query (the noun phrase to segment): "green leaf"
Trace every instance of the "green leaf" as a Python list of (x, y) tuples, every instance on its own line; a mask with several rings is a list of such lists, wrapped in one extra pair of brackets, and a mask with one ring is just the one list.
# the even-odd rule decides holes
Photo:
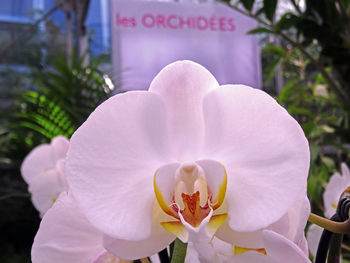
[(289, 12), (284, 14), (283, 14), (279, 21), (277, 23), (275, 27), (276, 32), (279, 32), (283, 30), (286, 30), (294, 26), (296, 26), (297, 21), (297, 17), (293, 14)]
[(271, 21), (273, 21), (273, 20), (275, 13), (277, 5), (277, 0), (263, 0), (264, 4), (263, 9), (264, 7), (264, 12), (267, 18)]
[(314, 143), (310, 143), (310, 149), (311, 157), (311, 161), (312, 163), (316, 161), (320, 151), (320, 147), (316, 144)]
[(346, 10), (348, 10), (348, 9), (350, 5), (350, 1), (348, 0), (339, 0), (340, 5)]
[(309, 138), (312, 139), (317, 138), (324, 134), (325, 134), (325, 133), (324, 129), (320, 126), (315, 126), (313, 130), (310, 133)]
[(327, 166), (328, 170), (331, 170), (335, 168), (335, 164), (334, 160), (328, 157), (321, 157), (322, 162)]
[(285, 84), (280, 93), (278, 98), (278, 102), (281, 104), (286, 103), (288, 101), (292, 94), (296, 83), (298, 82), (298, 79), (293, 79)]
[(314, 128), (316, 124), (312, 121), (307, 122), (302, 124), (301, 125), (306, 137), (307, 137), (308, 139), (309, 135)]
[(278, 58), (273, 60), (264, 68), (264, 74), (265, 78), (264, 78), (266, 82), (267, 82), (271, 81), (275, 74), (275, 72), (277, 68), (283, 61), (283, 59), (282, 58)]
[(171, 260), (171, 263), (183, 263), (185, 259), (187, 250), (187, 243), (183, 243), (180, 239), (176, 238), (174, 245), (174, 248)]
[(279, 57), (284, 57), (288, 54), (286, 50), (283, 48), (279, 46), (271, 45), (266, 45), (263, 49), (263, 51), (266, 51), (274, 55), (281, 56)]
[(253, 34), (266, 33), (270, 34), (274, 32), (273, 31), (267, 28), (263, 27), (259, 27), (254, 29), (253, 29), (247, 32), (247, 34)]
[(244, 6), (247, 10), (251, 11), (254, 4), (254, 0), (240, 0), (240, 1)]
[(312, 118), (314, 115), (311, 110), (308, 109), (303, 107), (299, 107), (295, 105), (292, 105), (287, 108), (287, 109), (290, 115), (291, 114), (293, 116), (297, 114), (307, 116)]

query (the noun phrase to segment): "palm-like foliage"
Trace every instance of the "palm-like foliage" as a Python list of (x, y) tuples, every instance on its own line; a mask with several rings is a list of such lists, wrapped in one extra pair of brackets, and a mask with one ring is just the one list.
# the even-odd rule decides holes
[(35, 89), (26, 91), (19, 95), (16, 104), (17, 111), (11, 117), (7, 127), (10, 134), (7, 147), (13, 158), (20, 160), (33, 146), (50, 140), (57, 135), (62, 135), (69, 138), (74, 132), (97, 106), (108, 97), (111, 91), (105, 80), (106, 76), (99, 68), (103, 58), (92, 59), (88, 65), (84, 66), (84, 58), (78, 60), (73, 58), (69, 63), (64, 57), (59, 57), (55, 62), (52, 68), (42, 71), (33, 71), (33, 82)]
[(57, 135), (63, 135), (69, 138), (73, 133), (85, 120), (94, 108), (109, 96), (111, 91), (108, 87), (103, 73), (99, 69), (102, 60), (92, 60), (85, 66), (82, 59), (78, 60), (74, 59), (68, 63), (60, 56), (52, 66), (42, 71), (32, 71), (33, 89), (19, 93), (15, 102), (15, 110), (10, 114), (6, 111), (0, 111), (1, 120), (6, 124), (0, 126), (0, 214), (9, 216), (0, 216), (0, 230), (2, 234), (0, 238), (0, 262), (19, 262), (24, 263), (29, 262), (30, 247), (39, 223), (39, 218), (31, 204), (27, 190), (27, 186), (23, 181), (20, 175), (19, 168), (24, 156), (35, 146), (41, 143), (48, 142)]

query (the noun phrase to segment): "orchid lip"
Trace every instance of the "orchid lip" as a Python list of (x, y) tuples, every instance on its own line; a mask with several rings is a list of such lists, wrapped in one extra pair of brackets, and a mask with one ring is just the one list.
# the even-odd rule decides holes
[(214, 226), (215, 231), (208, 231), (213, 234), (216, 230), (226, 218), (227, 214), (221, 214), (221, 220), (217, 215), (213, 218), (213, 212), (219, 208), (223, 203), (225, 197), (227, 182), (227, 174), (223, 165), (218, 162), (211, 160), (200, 160), (193, 163), (186, 163), (182, 164), (176, 163), (166, 165), (161, 167), (155, 172), (154, 179), (154, 189), (157, 201), (164, 212), (177, 220), (175, 221), (162, 223), (163, 227), (172, 233), (178, 236), (187, 228), (195, 229), (200, 227), (204, 221), (210, 222), (212, 217), (215, 222)]

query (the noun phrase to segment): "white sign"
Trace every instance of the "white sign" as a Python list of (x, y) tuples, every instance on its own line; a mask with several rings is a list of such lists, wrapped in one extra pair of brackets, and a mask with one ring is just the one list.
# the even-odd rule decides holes
[(261, 88), (261, 75), (259, 50), (256, 36), (245, 34), (251, 29), (257, 27), (257, 22), (220, 3), (212, 4), (176, 3), (166, 2), (132, 1), (111, 0), (112, 36), (112, 57), (114, 73), (121, 81), (123, 90), (148, 89), (150, 82), (163, 67), (177, 60), (191, 60), (199, 63), (211, 71), (220, 84), (244, 84), (257, 88)]

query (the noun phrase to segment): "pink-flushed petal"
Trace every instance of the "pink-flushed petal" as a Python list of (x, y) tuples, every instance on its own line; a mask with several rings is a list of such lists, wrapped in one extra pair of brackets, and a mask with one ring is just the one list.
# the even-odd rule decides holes
[(67, 190), (69, 189), (66, 177), (66, 160), (65, 158), (57, 161), (56, 164), (55, 168), (59, 176), (60, 184), (61, 185), (64, 187), (65, 191), (69, 191)]
[[(257, 249), (263, 247), (264, 245), (262, 238), (262, 233), (263, 229), (258, 230), (253, 232), (237, 232), (231, 229), (226, 221), (216, 232), (215, 236), (222, 240), (231, 244), (234, 244), (241, 247), (253, 248)], [(289, 233), (291, 225), (289, 218), (289, 214), (287, 213), (281, 218), (276, 222), (265, 228), (271, 230), (283, 235), (287, 236)]]
[(350, 177), (345, 176), (338, 173), (334, 173), (331, 177), (326, 187), (325, 191), (323, 195), (323, 199), (325, 210), (325, 217), (330, 218), (335, 214), (338, 203), (341, 195), (346, 189), (346, 188), (350, 186)]
[[(278, 220), (266, 228), (266, 230), (270, 230), (275, 232), (300, 245), (300, 246), (305, 251), (304, 236), (304, 229), (306, 225), (308, 217), (310, 213), (310, 205), (305, 192), (289, 209), (287, 213)], [(252, 232), (237, 232), (232, 230), (229, 226), (227, 222), (225, 222), (222, 227), (219, 228), (215, 235), (219, 238), (229, 243), (234, 244), (241, 247), (256, 248), (262, 248), (264, 245), (262, 238), (262, 232), (264, 229)], [(306, 248), (307, 251), (307, 245)]]
[(22, 164), (21, 168), (21, 172), (23, 179), (27, 182), (25, 183), (29, 184), (43, 171), (47, 169), (54, 168), (55, 166), (55, 162), (52, 157), (52, 147), (48, 144), (43, 144), (36, 147), (27, 155)]
[(266, 230), (262, 233), (264, 242), (265, 249), (269, 258), (273, 259), (277, 263), (281, 262), (288, 263), (311, 263), (311, 262), (301, 249), (297, 245), (291, 241), (280, 235), (272, 231)]
[(221, 263), (219, 257), (215, 252), (212, 246), (208, 243), (189, 243), (188, 245), (187, 252), (185, 260), (185, 263)]
[(76, 205), (74, 200), (71, 195), (64, 192), (59, 197), (55, 204), (46, 214), (42, 220), (32, 248), (32, 262), (35, 263), (90, 263), (103, 251), (102, 240), (102, 233), (92, 227), (92, 226), (80, 211)]
[(350, 187), (350, 173), (349, 169), (345, 163), (341, 163), (341, 174), (337, 173), (333, 174), (330, 179), (323, 195), (323, 200), (325, 208), (325, 217), (330, 218), (335, 214), (337, 205), (339, 201), (341, 194), (345, 191), (347, 187)]
[(316, 256), (318, 246), (323, 230), (324, 229), (318, 226), (319, 225), (311, 224), (308, 230), (307, 235), (307, 240), (308, 246), (310, 253), (314, 256)]
[(87, 120), (74, 134), (71, 139), (67, 159), (67, 178), (69, 186), (81, 210), (98, 229), (114, 238), (132, 240), (144, 240), (150, 236), (152, 225), (152, 209), (155, 198), (153, 186), (153, 177), (156, 170), (165, 163), (170, 163), (167, 143), (166, 110), (160, 96), (146, 91), (134, 91), (116, 95), (104, 102), (91, 114)]
[(263, 242), (261, 234), (262, 234), (262, 230), (260, 230), (252, 232), (239, 232), (232, 230), (228, 224), (227, 219), (223, 224), (217, 231), (215, 234), (216, 237), (228, 243), (233, 244), (234, 244), (241, 247), (258, 248), (262, 248), (263, 246)]
[(159, 255), (157, 254), (150, 256), (150, 259), (152, 263), (161, 263), (159, 257)]
[(91, 262), (92, 263), (119, 263), (120, 261), (116, 256), (110, 253), (104, 249), (100, 254), (101, 255), (98, 255), (96, 259)]
[(309, 250), (307, 241), (305, 235), (304, 235), (301, 240), (297, 243), (296, 243), (298, 247), (302, 250), (305, 255), (309, 255)]
[(288, 212), (289, 222), (289, 229), (288, 234), (284, 236), (291, 240), (295, 243), (297, 244), (302, 243), (303, 239), (305, 238), (304, 234), (304, 230), (307, 224), (308, 220), (311, 210), (310, 203), (307, 197), (305, 191), (305, 194), (301, 196), (289, 210)]
[(349, 167), (345, 164), (347, 163), (341, 163), (341, 167), (342, 175), (347, 178), (348, 178), (349, 182), (350, 180), (350, 172)]
[(66, 156), (68, 151), (69, 145), (69, 140), (66, 138), (62, 136), (56, 136), (56, 137), (52, 139), (51, 144), (50, 144), (52, 147), (53, 160), (56, 161), (60, 160), (61, 159), (65, 159)]
[(263, 91), (240, 85), (226, 85), (208, 93), (204, 100), (204, 112), (206, 127), (206, 142), (202, 152), (203, 157), (216, 160), (223, 163), (228, 175), (228, 183), (226, 195), (227, 207), (229, 216), (228, 220), (232, 229), (242, 232), (251, 232), (266, 227), (280, 218), (296, 200), (306, 186), (309, 164), (309, 150), (308, 143), (300, 126), (275, 100)]
[[(197, 250), (197, 246), (196, 248), (193, 243), (188, 243), (186, 255), (185, 259), (185, 263), (207, 263), (206, 257), (202, 262), (201, 262), (199, 258), (199, 254)], [(207, 255), (204, 256), (208, 257), (207, 254), (211, 252), (212, 250), (210, 246), (209, 250), (205, 250), (204, 253)], [(209, 255), (209, 259), (210, 257), (211, 259), (211, 255)], [(206, 247), (205, 247), (206, 249), (208, 248)], [(209, 247), (209, 244), (208, 245)]]
[(157, 253), (167, 247), (175, 238), (175, 236), (166, 231), (160, 224), (161, 221), (166, 221), (173, 220), (168, 216), (166, 216), (156, 202), (153, 207), (153, 211), (152, 230), (150, 236), (143, 240), (133, 241), (129, 238), (128, 240), (116, 239), (106, 235), (103, 236), (103, 240), (104, 246), (107, 250), (121, 259), (132, 260), (148, 257)]
[(28, 189), (31, 194), (33, 204), (40, 213), (41, 217), (50, 209), (56, 200), (60, 193), (67, 190), (66, 184), (62, 184), (61, 175), (54, 168), (49, 170), (45, 171), (40, 174), (31, 182)]
[(42, 172), (46, 170), (51, 169), (55, 167), (57, 161), (66, 157), (67, 149), (68, 151), (69, 141), (65, 137), (61, 136), (56, 136), (51, 142), (51, 144), (43, 144), (36, 147), (30, 152), (24, 160), (21, 167), (21, 172), (24, 179), (29, 185), (33, 179)]
[(155, 77), (150, 86), (150, 92), (159, 94), (165, 102), (168, 115), (168, 122), (173, 148), (174, 157), (180, 162), (187, 161), (188, 157), (192, 161), (197, 159), (197, 154), (204, 137), (204, 127), (202, 107), (202, 97), (209, 91), (218, 87), (218, 83), (211, 73), (202, 66), (191, 61), (177, 61), (167, 66)]
[(193, 258), (193, 263), (195, 259), (199, 260), (198, 262), (203, 263), (218, 263), (225, 262), (233, 255), (234, 251), (232, 245), (214, 237), (210, 243), (206, 242), (201, 242), (189, 243), (188, 246), (186, 258), (185, 263), (192, 263), (191, 259)]

